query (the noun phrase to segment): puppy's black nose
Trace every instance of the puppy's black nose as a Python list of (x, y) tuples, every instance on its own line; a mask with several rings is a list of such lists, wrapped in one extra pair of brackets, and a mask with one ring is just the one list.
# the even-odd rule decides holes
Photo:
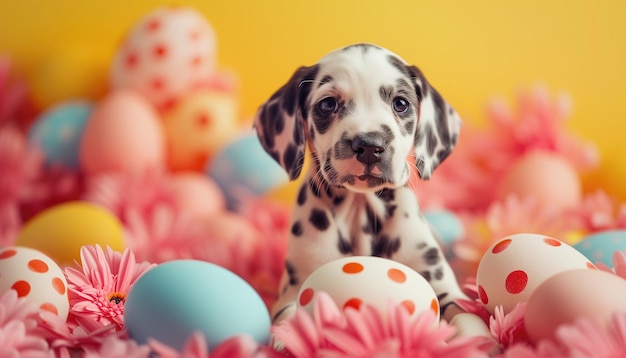
[(375, 136), (367, 136), (358, 136), (352, 140), (351, 148), (356, 154), (357, 160), (362, 163), (368, 165), (374, 164), (380, 161), (382, 153), (385, 151), (384, 146), (384, 142), (381, 137)]

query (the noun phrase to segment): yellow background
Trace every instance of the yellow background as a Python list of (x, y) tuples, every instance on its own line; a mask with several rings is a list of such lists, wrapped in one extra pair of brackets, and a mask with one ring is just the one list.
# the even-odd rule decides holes
[[(215, 29), (218, 37), (218, 60), (221, 67), (234, 69), (240, 78), (243, 117), (248, 117), (301, 64), (311, 64), (330, 50), (353, 42), (373, 42), (388, 48), (422, 68), (430, 80), (459, 111), (467, 122), (483, 124), (485, 103), (494, 93), (513, 98), (517, 89), (543, 81), (552, 91), (566, 90), (573, 96), (574, 114), (568, 125), (575, 133), (596, 143), (601, 151), (602, 167), (587, 183), (588, 189), (601, 186), (626, 200), (626, 159), (623, 154), (626, 92), (626, 1), (560, 1), (538, 0), (512, 1), (460, 1), (412, 0), (401, 1), (325, 0), (318, 1), (260, 0), (181, 1), (19, 0), (0, 0), (0, 51), (13, 56), (17, 66), (36, 85), (44, 104), (47, 92), (82, 93), (95, 96), (103, 89), (95, 85), (104, 83), (109, 59), (123, 35), (137, 19), (155, 7), (163, 4), (190, 5), (203, 13)], [(83, 88), (75, 78), (90, 78)], [(67, 80), (71, 88), (63, 92), (63, 83)], [(53, 79), (42, 85), (41, 78)]]

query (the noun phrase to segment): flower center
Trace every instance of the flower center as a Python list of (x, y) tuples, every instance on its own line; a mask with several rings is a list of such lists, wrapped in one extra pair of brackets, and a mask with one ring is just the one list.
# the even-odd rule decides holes
[(108, 295), (108, 300), (109, 302), (113, 302), (117, 304), (124, 303), (125, 301), (126, 295), (123, 293), (115, 292)]

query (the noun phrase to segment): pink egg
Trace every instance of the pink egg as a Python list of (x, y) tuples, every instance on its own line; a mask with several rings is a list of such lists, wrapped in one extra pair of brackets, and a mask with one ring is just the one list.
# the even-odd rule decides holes
[(528, 301), (525, 314), (525, 327), (531, 341), (536, 342), (540, 340), (553, 338), (556, 330), (560, 326), (566, 324), (573, 324), (578, 318), (585, 317), (596, 321), (602, 325), (608, 323), (612, 314), (617, 311), (626, 312), (626, 281), (613, 274), (596, 270), (570, 270), (556, 275), (543, 282), (535, 291)]
[(574, 248), (559, 240), (544, 235), (525, 233), (509, 236), (497, 242), (489, 248), (482, 258), (477, 269), (476, 281), (480, 299), (489, 312), (493, 313), (496, 306), (502, 306), (505, 313), (509, 312), (516, 304), (527, 301), (532, 294), (541, 283), (558, 273), (574, 269), (597, 269), (594, 265), (583, 255)]
[(502, 200), (512, 193), (523, 198), (530, 197), (535, 198), (539, 204), (558, 209), (564, 209), (577, 206), (581, 202), (582, 194), (582, 185), (578, 174), (572, 165), (565, 159), (557, 154), (541, 151), (534, 151), (525, 155), (516, 162), (505, 176), (497, 190), (497, 199)]
[(171, 179), (171, 185), (175, 198), (183, 211), (199, 216), (209, 216), (224, 210), (226, 206), (224, 197), (219, 187), (215, 182), (205, 175), (193, 172), (188, 172), (174, 174)]
[(155, 105), (160, 108), (175, 101), (184, 93), (199, 85), (208, 81), (215, 69), (216, 57), (216, 39), (213, 29), (203, 16), (193, 9), (186, 7), (161, 7), (149, 13), (136, 23), (114, 57), (110, 74), (110, 82), (112, 89), (129, 88), (139, 92)]
[(91, 174), (109, 171), (118, 171), (122, 170), (137, 171), (153, 169), (164, 165), (164, 141), (157, 113), (152, 106), (139, 95), (130, 91), (116, 91), (101, 100), (94, 109), (84, 131), (80, 151), (80, 161), (82, 168), (86, 173)]

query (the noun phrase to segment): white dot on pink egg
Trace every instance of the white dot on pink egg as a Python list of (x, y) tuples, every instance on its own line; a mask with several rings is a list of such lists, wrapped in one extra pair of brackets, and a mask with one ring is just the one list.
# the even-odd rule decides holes
[(512, 194), (522, 198), (531, 198), (535, 200), (541, 205), (549, 208), (560, 209), (575, 207), (580, 203), (582, 196), (582, 186), (580, 178), (573, 166), (562, 156), (555, 153), (543, 151), (533, 151), (520, 158), (509, 170), (498, 187), (496, 195), (496, 200), (504, 200), (507, 196)]

